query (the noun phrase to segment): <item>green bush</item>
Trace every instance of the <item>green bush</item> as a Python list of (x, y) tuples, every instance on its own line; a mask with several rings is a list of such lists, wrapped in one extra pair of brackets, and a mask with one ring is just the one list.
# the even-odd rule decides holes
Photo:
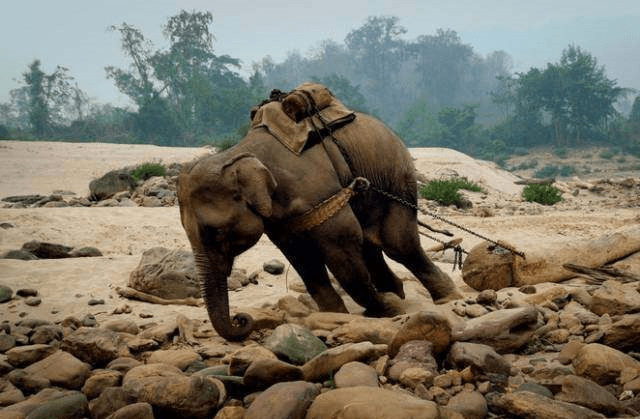
[(609, 150), (605, 150), (601, 152), (599, 156), (604, 159), (610, 160), (617, 154), (615, 151)]
[(567, 154), (567, 152), (566, 148), (562, 147), (558, 147), (554, 149), (554, 154), (555, 152), (556, 156), (562, 159), (566, 158)]
[(476, 192), (486, 192), (479, 185), (464, 178), (454, 178), (447, 180), (430, 180), (427, 184), (422, 186), (420, 193), (423, 198), (436, 201), (443, 205), (449, 205), (453, 204), (458, 205), (462, 203), (462, 196), (457, 192), (461, 189), (464, 189)]
[(154, 162), (150, 162), (139, 165), (132, 173), (132, 177), (138, 181), (142, 180), (143, 181), (155, 176), (165, 176), (166, 172), (165, 166), (160, 163)]
[(547, 183), (543, 184), (531, 184), (526, 186), (523, 190), (522, 195), (527, 202), (536, 202), (545, 205), (552, 205), (562, 200), (561, 193), (559, 189)]

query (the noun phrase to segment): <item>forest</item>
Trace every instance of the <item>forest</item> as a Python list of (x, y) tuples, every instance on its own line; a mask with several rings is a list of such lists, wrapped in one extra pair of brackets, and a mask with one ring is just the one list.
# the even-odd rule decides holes
[[(309, 53), (290, 52), (284, 61), (277, 63), (268, 56), (254, 65), (250, 76), (241, 77), (239, 60), (227, 55), (215, 55), (211, 12), (183, 11), (169, 19), (162, 26), (167, 48), (159, 49), (136, 27), (125, 23), (111, 27), (130, 63), (127, 68), (105, 67), (105, 75), (134, 105), (127, 108), (95, 103), (76, 84), (70, 70), (61, 64), (50, 74), (43, 73), (41, 61), (35, 59), (19, 77), (20, 86), (10, 92), (10, 101), (0, 104), (0, 139), (90, 141), (186, 146), (209, 144), (226, 147), (238, 141), (248, 129), (251, 108), (267, 98), (272, 88), (287, 91), (306, 81), (325, 83), (349, 108), (375, 115), (394, 129), (410, 147), (449, 147), (476, 157), (500, 162), (513, 153), (535, 146), (572, 147), (604, 144), (640, 156), (640, 98), (634, 90), (622, 87), (606, 76), (605, 68), (587, 51), (570, 43), (555, 62), (520, 73), (512, 73), (512, 58), (502, 50), (481, 56), (453, 30), (445, 29), (407, 41), (402, 37), (407, 31), (394, 16), (369, 17), (364, 24), (348, 33), (342, 43), (327, 39)], [(630, 111), (622, 112), (615, 107), (623, 100), (632, 104)]]

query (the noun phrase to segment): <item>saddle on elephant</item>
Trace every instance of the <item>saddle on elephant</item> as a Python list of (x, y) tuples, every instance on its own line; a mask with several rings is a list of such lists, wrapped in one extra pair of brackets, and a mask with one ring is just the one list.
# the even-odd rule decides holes
[(304, 150), (311, 135), (317, 134), (322, 137), (330, 134), (330, 132), (352, 122), (356, 117), (355, 113), (349, 109), (337, 99), (329, 89), (323, 85), (315, 83), (305, 83), (285, 95), (277, 91), (272, 92), (272, 99), (251, 111), (251, 129), (264, 127), (289, 150), (298, 155)]

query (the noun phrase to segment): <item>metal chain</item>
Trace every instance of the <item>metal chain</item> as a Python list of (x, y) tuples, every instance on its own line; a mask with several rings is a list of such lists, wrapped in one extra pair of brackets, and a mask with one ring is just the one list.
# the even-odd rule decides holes
[(496, 241), (473, 231), (468, 228), (445, 218), (437, 214), (427, 211), (412, 203), (400, 197), (394, 195), (388, 192), (378, 188), (372, 184), (370, 189), (375, 191), (390, 199), (394, 200), (406, 206), (421, 212), (422, 213), (438, 220), (444, 222), (470, 234), (482, 239), (507, 250), (525, 259), (525, 254), (522, 252), (517, 250), (508, 244)]

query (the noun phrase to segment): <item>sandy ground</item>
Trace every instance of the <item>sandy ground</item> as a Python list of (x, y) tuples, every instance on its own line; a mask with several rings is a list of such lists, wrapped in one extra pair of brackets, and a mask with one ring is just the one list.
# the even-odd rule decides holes
[[(14, 227), (0, 230), (0, 254), (19, 247), (32, 239), (77, 247), (92, 246), (101, 250), (104, 257), (29, 261), (0, 259), (0, 282), (14, 289), (36, 288), (43, 301), (38, 307), (28, 307), (21, 298), (0, 306), (0, 319), (15, 320), (23, 316), (60, 320), (70, 315), (80, 317), (91, 313), (100, 320), (111, 315), (115, 308), (127, 304), (133, 309), (129, 316), (141, 322), (140, 314), (153, 315), (152, 321), (161, 321), (180, 312), (192, 318), (205, 319), (207, 315), (203, 307), (161, 306), (121, 299), (114, 287), (125, 286), (130, 272), (138, 265), (142, 252), (152, 247), (188, 248), (188, 242), (180, 224), (178, 208), (76, 208), (34, 208), (20, 209), (0, 208), (0, 223), (11, 223)], [(474, 206), (468, 211), (432, 206), (430, 210), (496, 240), (504, 240), (525, 251), (544, 247), (555, 242), (593, 239), (621, 227), (640, 223), (640, 212), (637, 199), (615, 194), (604, 195), (581, 190), (576, 194), (564, 193), (565, 201), (551, 208), (524, 202), (520, 197), (523, 186), (514, 183), (519, 177), (498, 168), (494, 163), (478, 161), (450, 149), (411, 149), (418, 171), (427, 178), (437, 178), (454, 174), (467, 177), (485, 187), (488, 192), (467, 194)], [(210, 148), (173, 148), (144, 145), (125, 145), (82, 143), (0, 141), (0, 199), (12, 195), (46, 194), (62, 190), (80, 197), (88, 196), (88, 182), (110, 170), (151, 161), (160, 161), (166, 164), (191, 160), (195, 156), (211, 152)], [(280, 276), (262, 275), (259, 283), (231, 293), (231, 305), (236, 308), (257, 307), (275, 303), (282, 296), (293, 292), (289, 286), (299, 280), (293, 269), (289, 268)], [(235, 266), (251, 273), (262, 269), (262, 263), (274, 258), (287, 260), (264, 235), (257, 245), (237, 258)], [(403, 266), (392, 262), (391, 267), (406, 279), (407, 308), (413, 310), (428, 302), (426, 294)], [(483, 240), (422, 215), (422, 220), (434, 226), (450, 229), (464, 239), (463, 245), (467, 250)], [(463, 292), (474, 292), (462, 282), (459, 270), (452, 273), (451, 255), (446, 253), (435, 258), (442, 269), (450, 273)], [(103, 299), (105, 304), (88, 306), (91, 298)], [(423, 246), (426, 250), (436, 244), (423, 237)], [(347, 306), (355, 311), (359, 308), (349, 300)]]

